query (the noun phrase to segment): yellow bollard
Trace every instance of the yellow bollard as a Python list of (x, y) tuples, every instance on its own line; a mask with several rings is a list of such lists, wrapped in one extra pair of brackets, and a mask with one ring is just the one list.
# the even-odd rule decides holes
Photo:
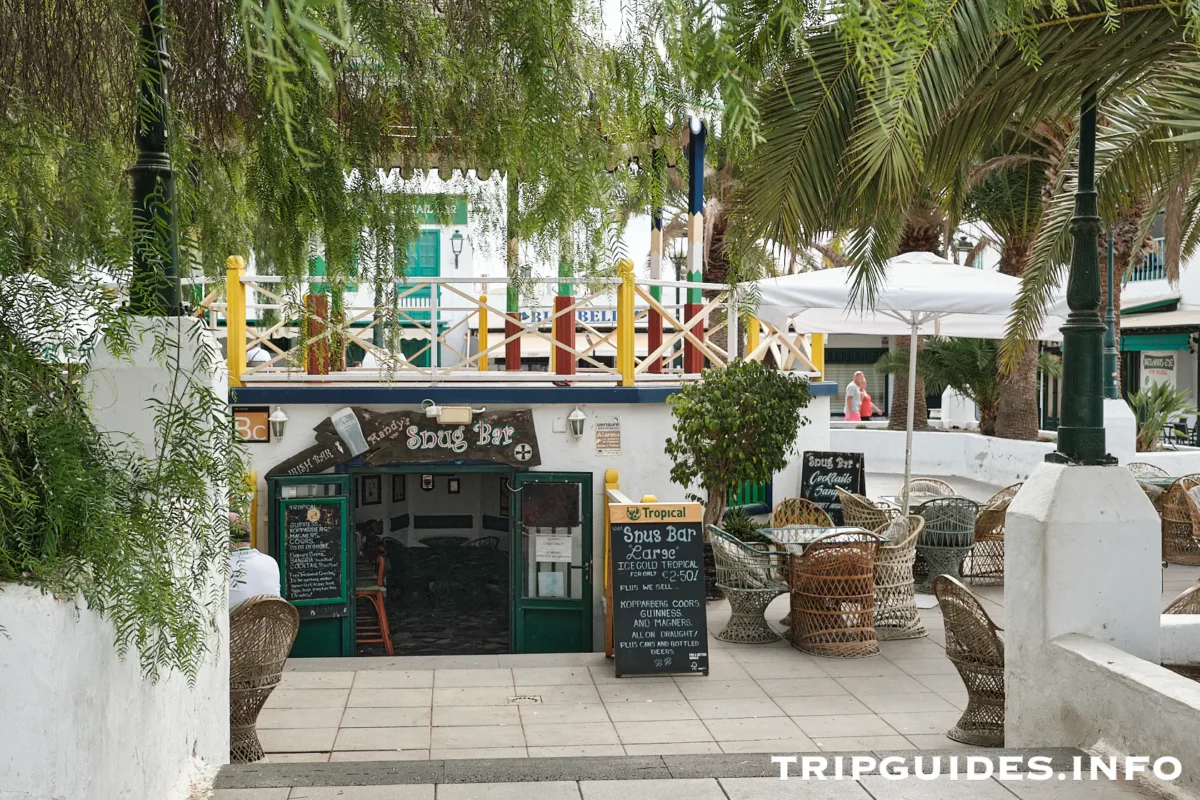
[[(489, 348), (488, 340), (489, 336), (488, 323), (487, 294), (482, 294), (479, 299), (480, 300), (478, 338), (478, 352), (483, 353)], [(483, 354), (478, 360), (478, 371), (488, 371), (489, 356)]]
[(245, 268), (245, 260), (240, 256), (228, 256), (226, 263), (226, 317), (228, 382), (230, 387), (243, 386), (242, 377), (247, 367), (246, 336), (246, 294), (244, 285), (241, 281)]
[(657, 503), (658, 501), (656, 495), (646, 494), (642, 496), (640, 503)]
[(622, 282), (617, 291), (617, 354), (616, 363), (622, 386), (633, 386), (635, 374), (634, 304), (635, 292), (633, 262), (627, 259), (621, 259), (618, 263), (618, 274)]
[(819, 372), (823, 380), (825, 369), (825, 334), (821, 333), (813, 333), (811, 336), (811, 352), (813, 364), (816, 371)]

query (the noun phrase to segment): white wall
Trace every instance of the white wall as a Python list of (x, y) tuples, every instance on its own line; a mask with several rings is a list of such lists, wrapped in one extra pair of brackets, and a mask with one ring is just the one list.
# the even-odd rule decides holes
[[(1024, 481), (1056, 446), (1054, 442), (1010, 440), (962, 431), (941, 431), (937, 432), (913, 432), (912, 475), (955, 476), (998, 486), (1004, 486)], [(830, 431), (830, 449), (837, 452), (863, 452), (867, 471), (894, 474), (904, 474), (905, 431), (844, 429)]]

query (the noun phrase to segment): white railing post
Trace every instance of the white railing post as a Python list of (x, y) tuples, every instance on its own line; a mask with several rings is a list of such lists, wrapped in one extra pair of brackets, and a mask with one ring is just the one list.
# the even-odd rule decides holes
[(727, 302), (727, 366), (739, 357), (740, 353), (737, 289), (736, 284), (729, 284), (729, 296)]
[(430, 323), (431, 341), (429, 362), (433, 379), (436, 380), (439, 366), (439, 288), (438, 284), (432, 284), (430, 296)]

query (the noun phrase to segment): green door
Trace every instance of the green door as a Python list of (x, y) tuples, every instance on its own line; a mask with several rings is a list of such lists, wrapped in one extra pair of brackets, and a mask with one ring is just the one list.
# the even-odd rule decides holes
[[(408, 264), (406, 275), (411, 283), (420, 279), (440, 276), (440, 230), (427, 230), (421, 232), (416, 240), (408, 245)], [(402, 296), (398, 302), (403, 311), (399, 318), (402, 327), (413, 327), (417, 323), (428, 326), (431, 319), (430, 305), (435, 289), (440, 303), (440, 287), (426, 285)], [(404, 339), (401, 343), (402, 353), (416, 366), (426, 368), (430, 366), (429, 340), (425, 339)], [(396, 291), (402, 294), (408, 289), (408, 285), (399, 284)]]
[[(291, 653), (292, 657), (333, 657), (354, 655), (354, 574), (353, 541), (349, 527), (350, 477), (344, 474), (276, 477), (269, 480), (269, 528), (273, 551), (280, 566), (282, 593), (300, 612), (300, 627)], [(314, 580), (320, 575), (310, 574), (308, 587), (288, 586), (289, 567), (294, 567), (291, 575), (305, 570), (298, 566), (302, 560), (324, 575), (324, 580)], [(310, 525), (321, 526), (307, 531), (293, 530), (293, 536), (288, 536), (288, 524), (302, 525), (312, 519)], [(312, 538), (303, 554), (299, 551), (297, 535)], [(331, 569), (335, 562), (341, 568)]]
[(592, 648), (592, 476), (588, 473), (518, 473), (514, 479), (512, 524), (513, 604), (513, 650), (519, 653), (589, 652)]

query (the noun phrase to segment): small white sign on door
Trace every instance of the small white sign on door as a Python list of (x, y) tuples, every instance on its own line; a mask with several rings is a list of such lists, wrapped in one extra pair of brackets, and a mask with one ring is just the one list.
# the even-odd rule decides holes
[(556, 535), (535, 535), (535, 560), (539, 562), (561, 562), (570, 563), (572, 559), (572, 537), (568, 535), (554, 534)]
[(559, 572), (537, 572), (538, 582), (538, 597), (565, 597), (565, 573)]

